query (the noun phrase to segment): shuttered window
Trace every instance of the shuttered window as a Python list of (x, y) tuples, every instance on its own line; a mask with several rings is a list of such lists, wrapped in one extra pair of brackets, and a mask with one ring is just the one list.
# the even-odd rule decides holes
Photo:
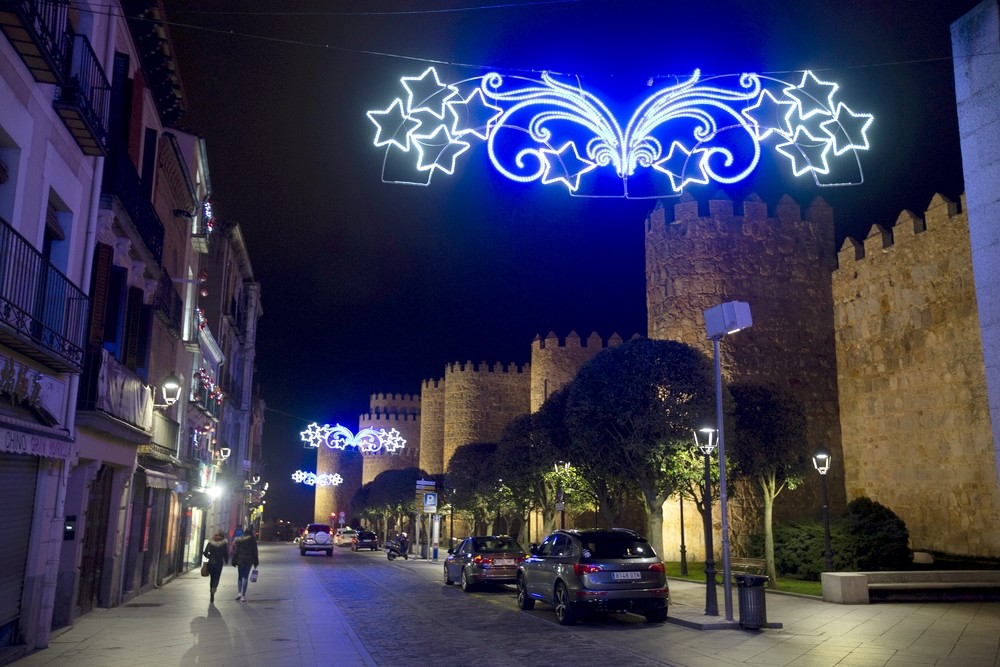
[(3, 510), (4, 524), (4, 543), (3, 556), (0, 560), (0, 626), (4, 626), (17, 619), (20, 613), (22, 589), (26, 571), (39, 458), (31, 456), (16, 454), (0, 453), (0, 506)]

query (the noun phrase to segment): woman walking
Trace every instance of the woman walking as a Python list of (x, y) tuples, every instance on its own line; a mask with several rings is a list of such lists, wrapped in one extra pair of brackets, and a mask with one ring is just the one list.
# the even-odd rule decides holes
[(203, 551), (203, 556), (208, 559), (208, 567), (210, 575), (210, 602), (214, 602), (215, 595), (219, 582), (221, 573), (223, 568), (229, 559), (228, 541), (225, 535), (222, 531), (217, 531), (212, 538), (206, 545)]
[(257, 542), (254, 537), (253, 530), (248, 528), (245, 532), (234, 540), (234, 550), (232, 560), (232, 565), (238, 568), (238, 593), (236, 600), (245, 602), (251, 568), (256, 569), (259, 563)]

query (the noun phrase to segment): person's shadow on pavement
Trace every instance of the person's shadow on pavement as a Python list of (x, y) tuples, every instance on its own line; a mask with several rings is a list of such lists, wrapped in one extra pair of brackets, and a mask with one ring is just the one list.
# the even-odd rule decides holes
[(228, 646), (220, 650), (220, 644), (232, 644), (228, 626), (220, 613), (214, 604), (209, 604), (207, 616), (199, 616), (192, 619), (190, 625), (190, 629), (193, 636), (193, 645), (185, 653), (182, 664), (217, 664), (219, 655), (225, 655)]

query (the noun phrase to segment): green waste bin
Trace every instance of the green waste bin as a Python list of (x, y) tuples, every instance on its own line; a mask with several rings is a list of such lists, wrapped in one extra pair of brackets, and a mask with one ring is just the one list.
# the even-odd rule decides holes
[(739, 624), (742, 629), (758, 629), (767, 626), (766, 610), (765, 587), (768, 577), (754, 574), (735, 574), (735, 579), (738, 590), (739, 612)]

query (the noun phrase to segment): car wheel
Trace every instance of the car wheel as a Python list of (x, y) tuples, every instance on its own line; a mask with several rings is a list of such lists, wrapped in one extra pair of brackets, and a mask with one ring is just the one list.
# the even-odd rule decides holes
[(575, 606), (571, 601), (569, 591), (564, 583), (560, 582), (556, 585), (555, 596), (555, 612), (558, 622), (562, 625), (572, 625), (576, 623), (577, 619), (577, 612)]
[(667, 619), (667, 607), (664, 607), (648, 609), (644, 613), (647, 622), (652, 623), (664, 623)]
[(518, 608), (525, 611), (529, 611), (533, 609), (535, 605), (535, 600), (529, 597), (526, 587), (526, 582), (524, 581), (524, 577), (519, 575), (517, 581), (517, 604)]
[(444, 583), (449, 586), (454, 584), (454, 583), (450, 578), (450, 577), (447, 565), (445, 565), (444, 568)]
[(306, 554), (306, 550), (300, 549), (300, 554), (301, 556), (305, 556)]
[(328, 550), (326, 554), (328, 557), (332, 557), (333, 553), (333, 550), (331, 549), (329, 550)]
[(463, 568), (461, 576), (461, 586), (463, 591), (467, 593), (471, 592), (474, 588), (474, 585), (469, 576), (467, 569)]
[(351, 546), (352, 551), (357, 552), (358, 550), (357, 546), (352, 544), (352, 548)]

